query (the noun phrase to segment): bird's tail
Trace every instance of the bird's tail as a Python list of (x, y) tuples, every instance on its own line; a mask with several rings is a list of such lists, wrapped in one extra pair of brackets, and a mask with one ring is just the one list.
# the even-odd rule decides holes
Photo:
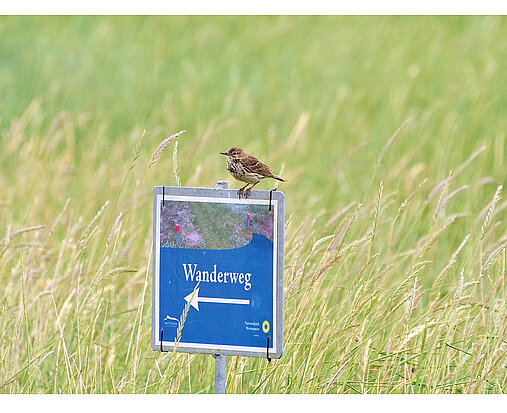
[(283, 182), (286, 182), (286, 180), (278, 176), (272, 175), (273, 178)]

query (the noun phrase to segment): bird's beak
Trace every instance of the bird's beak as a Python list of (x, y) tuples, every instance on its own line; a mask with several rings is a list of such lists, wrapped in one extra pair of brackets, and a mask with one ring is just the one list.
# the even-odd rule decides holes
[(227, 155), (227, 152), (220, 152), (220, 154), (225, 155)]

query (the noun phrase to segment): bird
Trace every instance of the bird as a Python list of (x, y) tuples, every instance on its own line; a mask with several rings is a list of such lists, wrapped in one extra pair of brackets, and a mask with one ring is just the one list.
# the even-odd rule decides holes
[[(237, 191), (239, 199), (244, 192), (245, 198), (249, 197), (251, 189), (260, 182), (263, 178), (273, 178), (282, 182), (286, 182), (286, 180), (278, 176), (274, 175), (269, 167), (259, 161), (256, 157), (245, 152), (241, 148), (233, 147), (226, 152), (220, 152), (221, 155), (225, 155), (227, 158), (227, 163), (226, 167), (229, 173), (236, 179), (247, 184)], [(244, 189), (249, 185), (251, 185), (246, 191)]]

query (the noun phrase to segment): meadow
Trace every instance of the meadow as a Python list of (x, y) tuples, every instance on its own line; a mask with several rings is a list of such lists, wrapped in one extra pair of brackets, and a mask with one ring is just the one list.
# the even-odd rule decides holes
[[(214, 187), (217, 180), (228, 179), (230, 188), (240, 188), (227, 173), (221, 152), (238, 145), (269, 165), (289, 182), (261, 183), (256, 189), (278, 188), (286, 194), (284, 354), (280, 360), (228, 357), (227, 393), (507, 393), (506, 172), (507, 90), (505, 72), (507, 25), (506, 17), (287, 17), (4, 17), (0, 18), (0, 393), (213, 393), (214, 357), (196, 354), (153, 352), (151, 346), (152, 193), (155, 185)], [(187, 131), (164, 147), (165, 138), (181, 130)]]

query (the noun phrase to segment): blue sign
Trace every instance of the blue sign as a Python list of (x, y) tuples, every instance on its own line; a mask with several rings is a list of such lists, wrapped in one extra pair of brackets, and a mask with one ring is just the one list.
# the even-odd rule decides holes
[(154, 197), (154, 269), (152, 347), (156, 350), (173, 350), (180, 351), (278, 358), (282, 355), (283, 311), (283, 252), (284, 198), (281, 192), (255, 191), (249, 199), (238, 199), (236, 190), (170, 187), (162, 188), (156, 187)]

